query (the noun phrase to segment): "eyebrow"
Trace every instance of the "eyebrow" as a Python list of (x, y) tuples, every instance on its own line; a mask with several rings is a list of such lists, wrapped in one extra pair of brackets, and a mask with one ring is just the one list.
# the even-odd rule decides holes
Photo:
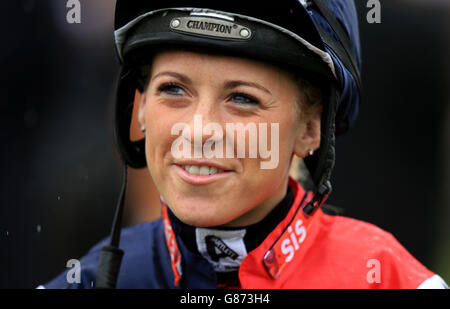
[[(265, 92), (271, 95), (272, 94), (268, 89), (257, 83), (239, 80), (231, 80), (233, 81), (229, 81), (225, 82), (225, 89), (231, 89), (236, 88), (240, 86), (246, 86), (256, 88)], [(191, 85), (192, 83), (191, 79), (187, 76), (183, 74), (171, 71), (163, 71), (153, 76), (151, 79), (152, 80), (162, 76), (170, 76), (178, 79), (184, 83)]]
[(257, 83), (239, 80), (232, 80), (234, 81), (229, 81), (225, 83), (225, 89), (231, 89), (235, 88), (239, 86), (247, 86), (259, 89), (271, 95), (271, 92), (267, 89), (261, 85)]
[(192, 84), (192, 81), (185, 75), (180, 73), (169, 71), (164, 71), (155, 75), (150, 79), (153, 80), (161, 76), (169, 76), (174, 77), (178, 79), (182, 82), (188, 84)]

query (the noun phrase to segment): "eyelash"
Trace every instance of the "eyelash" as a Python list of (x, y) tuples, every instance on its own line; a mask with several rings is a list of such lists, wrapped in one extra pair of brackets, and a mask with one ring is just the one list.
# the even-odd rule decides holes
[[(258, 105), (260, 104), (259, 100), (254, 97), (247, 94), (237, 92), (230, 95), (230, 99), (235, 100), (237, 96), (243, 98), (245, 102), (238, 102), (234, 101), (235, 103), (243, 105)], [(183, 94), (175, 93), (174, 91), (170, 91), (174, 88), (176, 88), (185, 92), (185, 90), (180, 86), (175, 83), (165, 83), (158, 87), (158, 93), (164, 92), (170, 95), (173, 95), (178, 96)]]
[(252, 96), (246, 94), (240, 93), (233, 93), (231, 96), (231, 98), (241, 97), (244, 98), (245, 102), (241, 103), (237, 103), (239, 104), (250, 105), (259, 105), (259, 100), (255, 98)]
[(164, 92), (169, 94), (172, 95), (181, 95), (176, 93), (175, 93), (172, 91), (170, 91), (171, 89), (176, 88), (181, 89), (184, 93), (184, 89), (178, 85), (174, 83), (166, 83), (159, 86), (158, 91), (158, 93)]

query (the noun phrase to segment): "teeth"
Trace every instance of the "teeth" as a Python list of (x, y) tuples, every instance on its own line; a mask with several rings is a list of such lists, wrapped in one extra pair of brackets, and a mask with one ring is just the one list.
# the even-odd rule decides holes
[(189, 173), (196, 175), (200, 174), (199, 173), (199, 167), (197, 166), (190, 166)]
[(199, 170), (199, 174), (203, 176), (209, 175), (209, 170), (211, 169), (207, 166), (201, 166)]
[(215, 167), (205, 166), (201, 166), (201, 167), (193, 165), (184, 165), (183, 168), (184, 169), (189, 173), (194, 175), (198, 175), (205, 176), (223, 172), (224, 171)]

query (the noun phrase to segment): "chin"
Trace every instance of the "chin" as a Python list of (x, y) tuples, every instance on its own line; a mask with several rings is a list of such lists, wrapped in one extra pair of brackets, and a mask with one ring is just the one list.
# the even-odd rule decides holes
[(188, 215), (176, 215), (179, 220), (188, 225), (198, 227), (205, 227), (203, 228), (217, 226), (227, 223), (226, 222), (218, 221), (216, 216), (207, 216), (199, 214), (199, 215), (194, 214), (194, 215), (190, 214)]
[(228, 220), (218, 209), (224, 209), (225, 205), (218, 205), (211, 201), (207, 203), (197, 201), (189, 204), (185, 203), (171, 205), (171, 210), (179, 220), (189, 225), (199, 227), (209, 227), (222, 225), (232, 220), (232, 217)]

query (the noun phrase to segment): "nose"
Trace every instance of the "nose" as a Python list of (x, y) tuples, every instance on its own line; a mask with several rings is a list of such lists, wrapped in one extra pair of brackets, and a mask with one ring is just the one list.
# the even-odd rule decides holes
[(193, 149), (194, 157), (199, 158), (202, 156), (202, 151), (204, 146), (207, 142), (216, 145), (223, 139), (223, 130), (221, 124), (219, 123), (220, 117), (217, 105), (215, 99), (211, 96), (205, 96), (198, 100), (192, 113), (189, 115), (190, 119), (188, 123), (190, 130), (190, 136), (189, 136)]

